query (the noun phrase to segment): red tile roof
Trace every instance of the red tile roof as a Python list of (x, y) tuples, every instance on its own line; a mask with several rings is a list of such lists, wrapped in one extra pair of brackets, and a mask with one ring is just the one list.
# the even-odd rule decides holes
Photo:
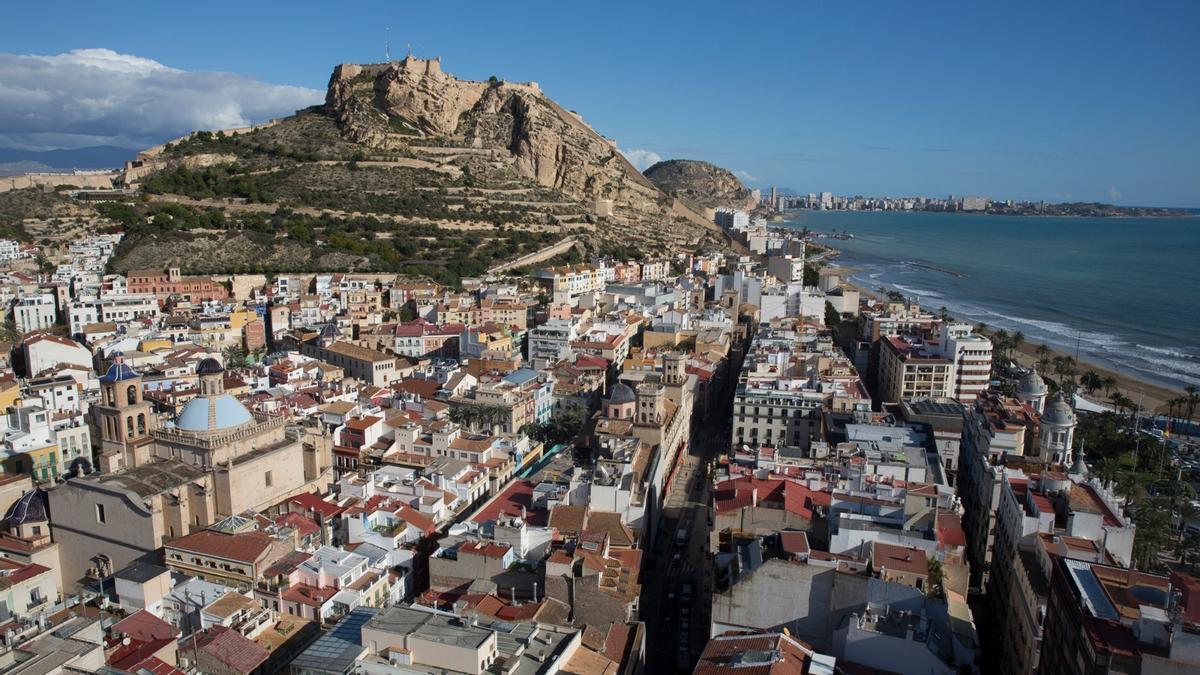
[(397, 516), (426, 535), (430, 535), (437, 531), (436, 523), (431, 518), (411, 507), (401, 503), (394, 512)]
[(485, 522), (491, 520), (497, 520), (502, 516), (520, 516), (523, 507), (526, 512), (526, 524), (537, 526), (545, 526), (547, 522), (547, 512), (543, 509), (534, 509), (532, 502), (532, 497), (535, 484), (529, 481), (520, 480), (514, 482), (498, 496), (486, 505), (472, 520), (476, 522)]
[(960, 516), (956, 513), (943, 511), (938, 513), (936, 521), (936, 532), (938, 545), (942, 548), (949, 547), (966, 547), (966, 538), (962, 526)]
[(312, 519), (295, 512), (289, 512), (280, 515), (274, 520), (275, 524), (284, 527), (290, 527), (295, 529), (303, 536), (310, 536), (319, 533), (321, 529), (319, 524)]
[(111, 630), (136, 640), (148, 641), (156, 639), (171, 638), (175, 637), (176, 631), (170, 624), (157, 616), (143, 609), (132, 614), (111, 626)]
[(924, 576), (928, 574), (928, 563), (926, 553), (921, 549), (889, 544), (874, 540), (872, 544), (872, 566), (877, 569), (884, 568), (888, 570)]
[(788, 553), (805, 555), (811, 552), (806, 532), (800, 531), (785, 531), (780, 533), (780, 541), (783, 551)]
[(457, 551), (461, 554), (465, 553), (469, 554), (480, 555), (489, 558), (502, 558), (511, 550), (511, 546), (504, 544), (487, 543), (471, 541), (463, 542), (459, 547)]
[(244, 673), (252, 673), (270, 657), (270, 652), (264, 647), (225, 626), (216, 625), (199, 634), (196, 641), (199, 651), (230, 667), (234, 671)]
[(304, 493), (299, 495), (294, 496), (288, 500), (288, 503), (298, 506), (305, 511), (315, 512), (327, 519), (331, 519), (342, 513), (344, 509), (336, 504), (327, 501), (323, 499), (317, 493)]
[(254, 563), (269, 550), (273, 542), (272, 537), (264, 532), (254, 531), (229, 534), (207, 530), (202, 530), (168, 542), (167, 547), (245, 563)]

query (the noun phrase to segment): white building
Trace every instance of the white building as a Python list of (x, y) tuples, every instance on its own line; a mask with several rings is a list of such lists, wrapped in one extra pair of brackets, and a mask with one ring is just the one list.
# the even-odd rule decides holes
[(943, 357), (951, 360), (954, 364), (951, 387), (951, 396), (968, 406), (987, 390), (991, 377), (993, 343), (986, 337), (973, 332), (970, 324), (958, 323), (956, 324), (942, 324), (938, 350)]
[(55, 298), (52, 293), (39, 293), (24, 297), (17, 301), (13, 308), (13, 316), (15, 325), (18, 331), (25, 333), (37, 330), (43, 330), (51, 328), (56, 321), (57, 317)]

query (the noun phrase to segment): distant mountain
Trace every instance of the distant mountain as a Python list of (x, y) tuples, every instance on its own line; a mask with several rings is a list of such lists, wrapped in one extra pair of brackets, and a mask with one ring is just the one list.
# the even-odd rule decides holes
[(729, 170), (703, 161), (674, 159), (659, 162), (646, 169), (644, 175), (667, 194), (686, 200), (703, 208), (716, 208), (721, 207), (750, 208), (751, 191)]
[(76, 169), (97, 169), (120, 168), (126, 160), (133, 159), (137, 154), (137, 150), (108, 145), (103, 145), (72, 149), (59, 149), (44, 151), (35, 151), (10, 148), (0, 148), (0, 175), (11, 175), (35, 171), (60, 171)]

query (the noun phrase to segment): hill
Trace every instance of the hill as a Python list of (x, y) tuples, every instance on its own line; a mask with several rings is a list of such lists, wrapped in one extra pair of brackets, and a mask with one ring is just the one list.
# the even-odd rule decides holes
[(140, 153), (138, 165), (125, 172), (121, 181), (144, 192), (138, 203), (103, 206), (103, 211), (133, 234), (118, 250), (113, 265), (117, 271), (175, 263), (194, 273), (351, 269), (424, 274), (451, 283), (572, 236), (589, 253), (650, 254), (724, 245), (723, 237), (698, 210), (663, 192), (624, 159), (613, 142), (543, 94), (535, 83), (463, 80), (441, 71), (440, 61), (410, 58), (385, 64), (342, 64), (332, 71), (325, 104), (255, 128), (197, 133)]
[(703, 209), (712, 209), (721, 207), (740, 208), (753, 208), (752, 194), (731, 171), (703, 161), (678, 159), (658, 162), (645, 170), (644, 176), (669, 195), (686, 200)]

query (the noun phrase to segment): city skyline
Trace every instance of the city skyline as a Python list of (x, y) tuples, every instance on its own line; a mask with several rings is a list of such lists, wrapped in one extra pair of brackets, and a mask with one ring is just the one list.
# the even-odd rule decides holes
[[(537, 80), (548, 94), (578, 112), (643, 169), (657, 159), (703, 159), (728, 168), (751, 186), (868, 195), (982, 194), (1021, 200), (1098, 201), (1141, 206), (1200, 207), (1200, 140), (1189, 125), (1200, 113), (1196, 71), (1186, 65), (1200, 60), (1200, 48), (1186, 33), (1200, 10), (1181, 2), (1134, 8), (1108, 2), (1083, 13), (1023, 4), (995, 9), (925, 6), (919, 15), (902, 8), (756, 5), (737, 16), (718, 15), (705, 6), (639, 7), (638, 21), (614, 25), (612, 15), (589, 8), (472, 9), (471, 21), (452, 20), (435, 10), (368, 3), (354, 13), (330, 15), (326, 7), (300, 2), (284, 16), (269, 9), (237, 7), (237, 18), (207, 20), (234, 7), (218, 3), (212, 8), (163, 7), (101, 8), (78, 5), (65, 12), (37, 6), (18, 7), (1, 32), (6, 48), (1, 56), (0, 147), (40, 149), (108, 144), (133, 147), (196, 128), (265, 119), (322, 101), (327, 75), (336, 63), (381, 61), (389, 39), (392, 55), (442, 56), (446, 71), (471, 79)], [(533, 36), (515, 50), (496, 47), (518, 33)]]

